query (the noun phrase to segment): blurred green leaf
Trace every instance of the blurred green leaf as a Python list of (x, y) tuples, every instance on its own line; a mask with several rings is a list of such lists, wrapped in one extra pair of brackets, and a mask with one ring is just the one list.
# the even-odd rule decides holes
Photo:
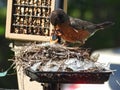
[(1, 11), (0, 16), (5, 17), (6, 16), (6, 12), (7, 8), (5, 6), (4, 8), (0, 8), (0, 13)]
[(5, 31), (5, 27), (6, 19), (6, 7), (2, 7), (4, 8), (0, 8), (0, 13), (1, 11), (0, 16), (0, 35), (4, 35)]
[(93, 17), (93, 13), (89, 11), (86, 11), (85, 13), (85, 17), (87, 20), (91, 20)]
[(3, 25), (1, 28), (0, 26), (0, 35), (3, 35), (5, 32)]

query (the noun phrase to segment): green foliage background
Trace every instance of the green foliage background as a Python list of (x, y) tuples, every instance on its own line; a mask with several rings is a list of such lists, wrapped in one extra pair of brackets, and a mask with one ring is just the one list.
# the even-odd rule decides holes
[[(81, 19), (90, 21), (94, 23), (98, 23), (106, 21), (111, 21), (115, 22), (115, 25), (111, 27), (107, 28), (106, 29), (102, 31), (98, 31), (95, 35), (89, 38), (84, 46), (84, 47), (88, 47), (93, 49), (94, 50), (108, 48), (115, 48), (120, 47), (120, 29), (119, 31), (120, 25), (120, 0), (68, 0), (68, 14), (71, 16), (76, 17)], [(9, 44), (11, 41), (5, 38), (5, 32), (6, 18), (6, 14), (7, 0), (1, 0), (0, 3), (0, 71), (6, 70), (11, 64), (12, 63), (7, 60), (13, 56), (13, 52), (10, 51)], [(13, 76), (8, 76), (1, 78), (0, 79), (0, 88), (17, 88), (17, 84), (16, 75), (11, 75)], [(9, 71), (12, 72), (13, 72), (13, 70)]]

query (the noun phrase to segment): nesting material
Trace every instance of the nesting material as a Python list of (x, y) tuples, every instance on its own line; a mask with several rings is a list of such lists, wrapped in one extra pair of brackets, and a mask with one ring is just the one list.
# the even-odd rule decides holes
[(110, 68), (103, 65), (105, 64), (98, 63), (97, 60), (99, 56), (100, 55), (96, 55), (92, 56), (88, 53), (90, 53), (90, 51), (89, 49), (77, 48), (73, 48), (65, 47), (61, 45), (55, 44), (46, 43), (40, 44), (34, 44), (36, 43), (28, 45), (27, 45), (20, 48), (13, 47), (13, 51), (17, 53), (16, 54), (14, 62), (18, 65), (17, 66), (23, 67), (23, 69), (30, 68), (35, 71), (39, 71), (60, 72), (71, 72), (75, 71), (80, 72), (78, 71), (91, 72), (95, 72), (104, 71)]

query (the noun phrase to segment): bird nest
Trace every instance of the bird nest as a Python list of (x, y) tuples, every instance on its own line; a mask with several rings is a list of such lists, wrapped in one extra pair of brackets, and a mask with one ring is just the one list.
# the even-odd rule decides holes
[(107, 68), (104, 64), (97, 62), (99, 55), (94, 55), (94, 56), (90, 54), (90, 49), (86, 48), (75, 48), (65, 47), (61, 45), (55, 44), (44, 43), (42, 44), (32, 44), (20, 47), (14, 47), (13, 50), (15, 52), (15, 56), (14, 63), (18, 66), (23, 68), (25, 74), (30, 77), (30, 80), (45, 83), (88, 83), (90, 84), (99, 83), (101, 84), (108, 80), (111, 73), (108, 66)]
[(95, 55), (95, 56), (90, 55), (90, 49), (86, 48), (75, 48), (65, 47), (61, 45), (55, 44), (44, 43), (42, 44), (32, 44), (24, 46), (23, 46), (20, 48), (13, 48), (13, 51), (16, 52), (15, 56), (15, 60), (13, 61), (17, 64), (15, 65), (21, 67), (24, 69), (28, 68), (29, 66), (32, 70), (37, 71), (41, 71), (63, 72), (72, 72), (77, 71), (77, 72), (81, 71), (88, 72), (96, 72), (105, 71), (107, 67), (102, 64), (97, 62), (99, 55)]

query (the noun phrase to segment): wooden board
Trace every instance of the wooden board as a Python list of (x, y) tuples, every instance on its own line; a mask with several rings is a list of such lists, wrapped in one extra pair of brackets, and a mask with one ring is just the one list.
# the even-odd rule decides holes
[[(49, 41), (49, 38), (52, 26), (50, 23), (49, 18), (50, 13), (55, 9), (55, 0), (33, 0), (33, 2), (31, 2), (32, 0), (28, 2), (27, 1), (29, 0), (8, 0), (7, 11), (7, 15), (6, 28), (6, 32), (5, 34), (6, 38), (19, 40), (23, 40), (38, 41)], [(36, 1), (40, 1), (39, 3)]]

